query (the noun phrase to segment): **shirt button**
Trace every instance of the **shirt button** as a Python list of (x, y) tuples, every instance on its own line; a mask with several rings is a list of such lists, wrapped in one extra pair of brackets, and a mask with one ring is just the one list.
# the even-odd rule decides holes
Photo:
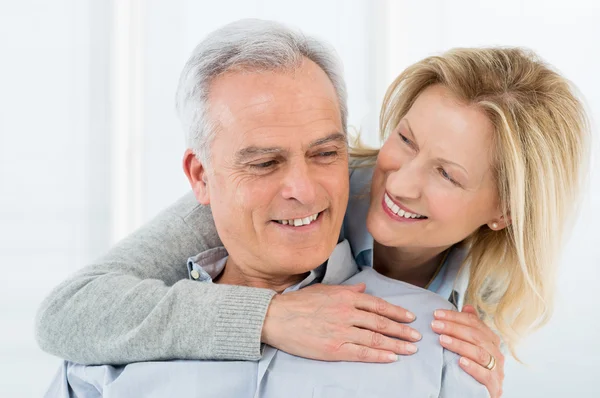
[(200, 275), (198, 271), (196, 270), (192, 270), (191, 273), (191, 277), (196, 280), (200, 277)]

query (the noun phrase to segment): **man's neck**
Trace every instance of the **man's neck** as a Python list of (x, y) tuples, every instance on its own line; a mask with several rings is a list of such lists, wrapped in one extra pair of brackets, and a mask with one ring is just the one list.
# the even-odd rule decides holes
[(266, 275), (239, 266), (229, 257), (223, 271), (218, 277), (214, 279), (214, 283), (244, 286), (262, 288), (274, 290), (278, 293), (282, 293), (286, 289), (302, 281), (309, 273), (297, 275)]
[(390, 278), (402, 281), (421, 287), (426, 287), (434, 276), (442, 261), (448, 247), (434, 248), (410, 248), (386, 247), (374, 241), (373, 260), (374, 269), (381, 274)]

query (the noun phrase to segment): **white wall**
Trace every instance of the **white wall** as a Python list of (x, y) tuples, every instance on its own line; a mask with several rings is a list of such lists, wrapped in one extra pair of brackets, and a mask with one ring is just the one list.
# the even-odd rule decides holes
[[(33, 340), (33, 317), (37, 306), (52, 287), (189, 189), (179, 165), (184, 148), (182, 134), (174, 112), (173, 99), (179, 72), (192, 48), (205, 34), (223, 24), (242, 17), (269, 18), (292, 24), (330, 41), (343, 58), (349, 90), (350, 124), (363, 130), (369, 142), (374, 143), (379, 104), (387, 85), (406, 65), (432, 53), (452, 47), (484, 44), (525, 45), (538, 51), (576, 83), (585, 94), (595, 119), (599, 120), (600, 98), (600, 56), (596, 49), (600, 35), (600, 11), (593, 1), (543, 2), (539, 0), (492, 2), (461, 1), (323, 0), (290, 1), (264, 0), (199, 1), (189, 0), (54, 0), (0, 0), (0, 262), (2, 274), (0, 289), (0, 397), (40, 396), (55, 372), (58, 360), (39, 351)], [(590, 188), (565, 255), (557, 313), (550, 325), (523, 344), (522, 357), (531, 367), (508, 363), (505, 397), (560, 397), (577, 390), (577, 396), (600, 394), (594, 382), (594, 361), (600, 354), (595, 336), (600, 335), (600, 322), (594, 318), (592, 294), (599, 280), (600, 246), (594, 226), (600, 225), (600, 172), (596, 164), (600, 150), (597, 139), (592, 150), (595, 156)]]
[(0, 4), (0, 312), (0, 397), (39, 397), (56, 366), (56, 360), (40, 352), (33, 340), (33, 315), (43, 296), (69, 273), (90, 259), (90, 253), (98, 252), (97, 245), (104, 251), (108, 243), (108, 236), (101, 233), (107, 224), (101, 208), (95, 209), (96, 199), (91, 197), (102, 184), (101, 178), (97, 187), (91, 184), (91, 161), (96, 160), (92, 125), (93, 105), (89, 94), (94, 84), (91, 75), (94, 69), (90, 63), (89, 7), (82, 1), (58, 0), (53, 2), (37, 1), (18, 1)]

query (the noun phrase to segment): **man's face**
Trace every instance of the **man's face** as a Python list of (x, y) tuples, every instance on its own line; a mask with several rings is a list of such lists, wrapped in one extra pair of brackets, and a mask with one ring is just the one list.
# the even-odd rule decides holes
[(230, 260), (244, 267), (248, 273), (279, 276), (299, 275), (317, 267), (329, 257), (337, 242), (348, 199), (349, 187), (347, 147), (335, 90), (325, 73), (312, 61), (305, 59), (301, 67), (293, 71), (255, 73), (241, 72), (229, 72), (212, 81), (209, 98), (209, 116), (217, 125), (217, 132), (211, 148), (211, 164), (206, 173), (206, 189), (219, 235), (230, 256)]

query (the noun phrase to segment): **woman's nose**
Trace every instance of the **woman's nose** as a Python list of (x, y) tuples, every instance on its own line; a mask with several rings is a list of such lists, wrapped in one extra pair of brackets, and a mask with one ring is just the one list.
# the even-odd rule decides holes
[(415, 199), (420, 197), (424, 180), (423, 174), (418, 166), (413, 162), (405, 162), (404, 164), (400, 165), (398, 169), (390, 172), (386, 182), (386, 190), (392, 195), (398, 198), (404, 198)]

